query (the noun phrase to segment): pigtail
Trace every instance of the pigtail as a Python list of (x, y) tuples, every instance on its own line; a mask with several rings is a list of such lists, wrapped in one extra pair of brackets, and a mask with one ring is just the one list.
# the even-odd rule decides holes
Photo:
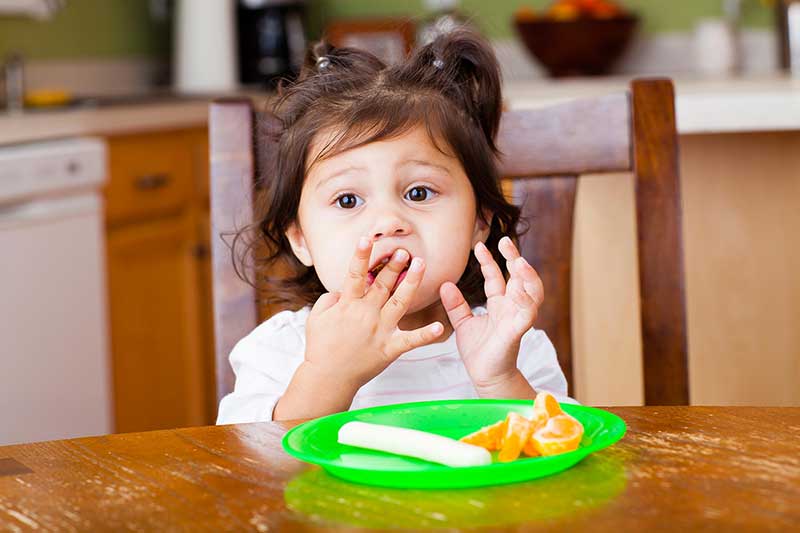
[(405, 68), (408, 84), (423, 85), (445, 96), (459, 109), (464, 111), (477, 125), (483, 132), (487, 142), (493, 151), (497, 151), (494, 142), (498, 130), (502, 108), (500, 68), (490, 45), (476, 33), (467, 29), (457, 29), (439, 36), (432, 42), (420, 49)]

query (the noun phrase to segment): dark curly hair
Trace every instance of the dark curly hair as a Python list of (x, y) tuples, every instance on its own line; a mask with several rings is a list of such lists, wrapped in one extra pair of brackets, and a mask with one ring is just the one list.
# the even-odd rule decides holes
[[(313, 267), (306, 267), (294, 256), (285, 232), (297, 218), (302, 186), (309, 166), (310, 148), (316, 135), (331, 128), (341, 133), (317, 155), (319, 159), (379, 140), (398, 136), (418, 125), (425, 125), (435, 147), (458, 158), (474, 190), (478, 215), (491, 228), (486, 243), (506, 278), (506, 263), (496, 246), (504, 234), (516, 241), (520, 210), (503, 197), (497, 167), (498, 150), (495, 144), (502, 108), (500, 67), (488, 42), (469, 29), (458, 29), (442, 35), (416, 51), (402, 63), (388, 66), (368, 51), (351, 48), (336, 48), (322, 40), (309, 49), (297, 80), (287, 85), (281, 84), (264, 112), (257, 115), (257, 176), (253, 224), (236, 232), (231, 248), (238, 275), (262, 292), (268, 303), (289, 307), (312, 304), (326, 291)], [(485, 303), (484, 280), (477, 259), (472, 255), (457, 285), (471, 306)], [(491, 221), (484, 218), (484, 211), (492, 213)]]

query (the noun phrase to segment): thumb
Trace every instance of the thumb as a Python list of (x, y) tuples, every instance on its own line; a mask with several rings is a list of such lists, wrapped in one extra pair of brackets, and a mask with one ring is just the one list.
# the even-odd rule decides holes
[(440, 288), (440, 296), (443, 306), (454, 329), (456, 330), (466, 321), (473, 317), (472, 311), (461, 292), (455, 284), (451, 282), (445, 282)]
[(320, 313), (325, 311), (337, 303), (341, 297), (341, 293), (337, 291), (333, 292), (325, 293), (320, 296), (312, 308), (311, 312)]

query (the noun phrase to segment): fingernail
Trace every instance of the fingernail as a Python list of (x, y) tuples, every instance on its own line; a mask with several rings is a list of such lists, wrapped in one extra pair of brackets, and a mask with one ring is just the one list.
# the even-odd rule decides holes
[(443, 327), (441, 323), (435, 322), (437, 323), (432, 324), (430, 329), (434, 334), (438, 334), (442, 332), (443, 331)]
[(422, 259), (418, 257), (415, 257), (412, 261), (411, 263), (410, 270), (416, 272), (421, 271), (424, 263)]
[(370, 243), (370, 239), (367, 237), (361, 237), (358, 243), (358, 247), (360, 250), (364, 250), (368, 248)]
[(408, 259), (408, 255), (406, 251), (402, 249), (399, 249), (394, 252), (392, 259), (395, 261), (403, 261)]

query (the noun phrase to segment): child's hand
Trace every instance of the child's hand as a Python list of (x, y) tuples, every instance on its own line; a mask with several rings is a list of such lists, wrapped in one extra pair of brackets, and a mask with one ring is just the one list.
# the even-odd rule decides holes
[(537, 273), (521, 256), (510, 238), (505, 237), (499, 241), (499, 250), (506, 259), (510, 278), (507, 284), (499, 267), (482, 241), (476, 245), (474, 252), (480, 264), (485, 281), (484, 287), (487, 298), (487, 315), (474, 316), (470, 307), (455, 284), (449, 282), (442, 285), (440, 291), (442, 302), (455, 330), (457, 345), (465, 365), (479, 393), (501, 387), (505, 381), (512, 380), (517, 370), (516, 364), (521, 337), (532, 326), (544, 297), (543, 285)]
[(307, 321), (306, 332), (307, 344), (304, 364), (314, 369), (329, 380), (358, 388), (376, 376), (403, 353), (434, 341), (443, 331), (443, 325), (439, 321), (411, 331), (401, 331), (397, 324), (405, 314), (421, 281), (425, 266), (422, 258), (414, 258), (406, 275), (393, 294), (391, 292), (400, 274), (408, 263), (409, 253), (405, 250), (397, 249), (390, 261), (378, 274), (372, 285), (368, 286), (368, 273), (372, 244), (370, 239), (362, 239), (353, 258), (341, 292), (327, 293), (321, 296), (313, 307)]

